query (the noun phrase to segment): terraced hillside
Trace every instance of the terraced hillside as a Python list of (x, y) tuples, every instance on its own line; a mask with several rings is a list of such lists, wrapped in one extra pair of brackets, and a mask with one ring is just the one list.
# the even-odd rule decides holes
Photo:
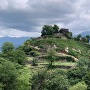
[(75, 66), (77, 61), (82, 58), (85, 59), (83, 58), (88, 58), (90, 57), (89, 54), (90, 53), (89, 50), (90, 45), (79, 41), (75, 41), (70, 39), (66, 39), (54, 38), (39, 38), (37, 39), (38, 38), (34, 39), (28, 40), (20, 47), (28, 56), (28, 61), (29, 65), (33, 66), (32, 65), (33, 59), (36, 59), (37, 65), (38, 63), (37, 67), (44, 67), (48, 65), (48, 62), (46, 58), (47, 54), (47, 51), (51, 49), (55, 50), (56, 52), (56, 58), (58, 58), (54, 61), (53, 65), (55, 65), (55, 67), (60, 68), (64, 67), (65, 68), (70, 68)]

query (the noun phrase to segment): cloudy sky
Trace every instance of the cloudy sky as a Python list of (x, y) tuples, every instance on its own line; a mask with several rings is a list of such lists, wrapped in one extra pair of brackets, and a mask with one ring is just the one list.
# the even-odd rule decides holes
[(13, 37), (35, 37), (40, 36), (42, 28), (43, 25), (48, 24), (55, 24), (59, 25), (59, 27), (63, 28), (67, 28), (75, 34), (81, 33), (81, 32), (85, 31), (89, 31), (90, 29), (90, 0), (0, 0), (0, 37), (6, 37), (4, 36)]

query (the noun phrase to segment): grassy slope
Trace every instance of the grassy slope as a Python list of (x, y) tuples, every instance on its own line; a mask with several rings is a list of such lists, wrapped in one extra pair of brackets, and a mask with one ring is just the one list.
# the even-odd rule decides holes
[[(50, 39), (46, 38), (48, 39), (44, 39), (38, 40), (40, 39), (36, 40), (38, 39), (34, 40), (29, 40), (28, 43), (30, 46), (37, 46), (41, 48), (45, 48), (48, 49), (44, 46), (47, 44), (51, 44), (51, 43), (55, 44), (58, 48), (59, 50), (60, 48), (60, 50), (65, 48), (68, 47), (69, 47), (69, 49), (73, 48), (80, 49), (82, 53), (81, 56), (83, 55), (85, 57), (89, 49), (89, 47), (87, 47), (84, 43), (80, 42), (78, 42), (71, 40), (64, 40), (57, 38), (48, 38)], [(20, 86), (18, 86), (18, 90), (22, 90), (20, 89), (25, 90), (29, 90), (31, 82), (30, 84), (29, 82), (30, 78), (31, 78), (33, 73), (35, 73), (35, 71), (40, 71), (40, 69), (45, 65), (43, 64), (48, 64), (47, 60), (46, 62), (45, 60), (44, 63), (38, 63), (38, 66), (36, 67), (33, 66), (33, 67), (29, 64), (25, 65), (28, 67), (24, 67), (24, 68), (19, 70), (20, 75), (21, 74), (18, 78), (18, 84), (20, 84)], [(77, 63), (73, 62), (65, 62), (57, 61), (52, 64), (57, 65), (64, 66), (62, 65), (67, 66), (73, 66)], [(33, 60), (33, 57), (27, 57), (28, 61), (29, 62)], [(57, 69), (61, 70), (59, 68), (55, 68), (54, 70), (59, 70)], [(66, 71), (68, 70), (64, 69), (62, 69)], [(26, 46), (27, 48), (27, 45)]]
[(79, 51), (79, 48), (82, 53), (80, 54), (85, 55), (86, 55), (89, 49), (90, 45), (89, 44), (87, 48), (87, 44), (86, 46), (83, 42), (80, 42), (72, 40), (65, 40), (57, 38), (47, 38), (45, 39), (40, 39), (32, 40), (28, 41), (30, 42), (30, 45), (34, 46), (38, 46), (38, 47), (47, 49), (46, 45), (48, 45), (55, 44), (58, 48), (60, 50), (65, 49), (67, 47), (71, 50), (73, 48), (78, 49)]
[[(89, 51), (89, 47), (87, 47), (84, 43), (80, 42), (78, 42), (71, 40), (64, 40), (57, 38), (48, 38), (50, 39), (46, 38), (48, 39), (44, 39), (38, 40), (40, 39), (36, 40), (38, 39), (34, 40), (27, 41), (29, 42), (27, 43), (31, 46), (37, 47), (35, 46), (37, 46), (41, 48), (46, 48), (45, 45), (47, 44), (51, 44), (51, 43), (55, 44), (58, 48), (59, 50), (60, 48), (60, 50), (65, 48), (68, 47), (69, 47), (69, 49), (73, 48), (80, 49), (82, 53), (81, 56), (83, 55), (85, 57), (87, 53), (88, 49)], [(24, 68), (19, 70), (19, 71), (21, 74), (18, 79), (21, 84), (19, 87), (20, 89), (18, 90), (21, 90), (22, 87), (22, 90), (27, 90), (31, 87), (28, 86), (30, 85), (29, 81), (33, 73), (37, 72), (35, 71), (40, 71), (42, 68), (43, 67), (47, 64), (49, 63), (46, 61), (42, 61), (44, 62), (40, 62), (39, 61), (38, 66), (32, 66), (29, 64), (25, 65), (28, 67), (24, 67)], [(56, 61), (52, 64), (56, 65), (65, 66), (73, 66), (77, 64), (74, 62), (68, 62)], [(27, 57), (29, 63), (30, 62), (33, 60), (33, 57)], [(62, 68), (60, 69), (62, 69), (66, 71), (68, 71), (66, 69)], [(53, 70), (57, 70), (60, 68), (56, 68)]]
[[(87, 53), (89, 51), (90, 45), (87, 46), (85, 43), (72, 40), (65, 40), (58, 38), (47, 38), (45, 39), (40, 39), (28, 40), (28, 44), (31, 46), (36, 47), (40, 47), (38, 48), (47, 50), (47, 47), (46, 46), (50, 45), (54, 45), (55, 44), (56, 45), (58, 50), (62, 50), (66, 48), (67, 47), (70, 49), (68, 50), (72, 50), (72, 48), (74, 48), (81, 51), (81, 54), (79, 54), (80, 59), (82, 57), (83, 58), (87, 58), (85, 57), (90, 55)], [(64, 62), (58, 61), (60, 62), (55, 62), (54, 65), (58, 65), (71, 66), (75, 65), (75, 63), (71, 62)], [(42, 66), (48, 64), (48, 62), (46, 61), (42, 62), (42, 59), (41, 62), (38, 63), (38, 67), (44, 67)], [(29, 57), (28, 56), (28, 60), (31, 61), (34, 59)], [(26, 46), (28, 45), (26, 44), (25, 44)]]

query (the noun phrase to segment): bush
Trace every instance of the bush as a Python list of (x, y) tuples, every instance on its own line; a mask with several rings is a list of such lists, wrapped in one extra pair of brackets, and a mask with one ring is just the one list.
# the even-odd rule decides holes
[(90, 90), (90, 71), (88, 72), (87, 72), (84, 78), (84, 80), (88, 86), (88, 90)]
[(25, 54), (29, 55), (29, 52), (33, 50), (33, 48), (29, 46), (24, 46), (22, 50), (24, 50)]
[(71, 51), (70, 49), (68, 54), (73, 56), (78, 57), (78, 53), (72, 50)]
[(49, 63), (49, 65), (48, 69), (51, 68), (53, 68), (53, 63), (56, 59), (56, 55), (55, 57), (56, 51), (53, 49), (51, 49), (47, 51), (47, 57), (46, 57)]
[(45, 88), (45, 78), (46, 74), (45, 71), (39, 71), (39, 72), (33, 75), (31, 81), (31, 90), (44, 90)]
[(32, 73), (29, 67), (24, 67), (21, 69), (19, 69), (19, 74), (20, 74), (18, 78), (17, 77), (16, 85), (16, 89), (14, 90), (31, 90), (31, 83), (28, 81), (31, 79), (32, 75)]
[(50, 71), (42, 70), (40, 71), (36, 74), (34, 74), (31, 81), (32, 83), (32, 89), (30, 90), (67, 90), (69, 86), (68, 80), (65, 74), (63, 73), (65, 72), (63, 72), (59, 70), (60, 71), (56, 71), (48, 70)]
[(41, 55), (40, 54), (40, 52), (36, 51), (31, 51), (29, 54), (34, 57), (37, 56)]
[(15, 51), (15, 55), (14, 59), (16, 59), (17, 63), (22, 64), (20, 65), (25, 65), (27, 61), (26, 54), (21, 50), (17, 50)]
[(2, 46), (1, 48), (3, 53), (6, 53), (14, 50), (15, 47), (14, 47), (13, 43), (9, 42), (5, 42)]
[(88, 66), (89, 60), (80, 59), (79, 61), (78, 59), (77, 66), (78, 67), (82, 67), (80, 68), (85, 67), (87, 66), (88, 69)]
[(80, 68), (86, 68), (88, 72), (89, 70), (90, 72), (90, 60), (88, 59), (81, 59), (77, 62), (77, 66)]
[[(0, 84), (1, 82), (3, 86), (3, 90), (16, 90), (15, 87), (16, 87), (15, 84), (17, 82), (15, 82), (18, 76), (18, 72), (16, 68), (12, 62), (2, 59), (0, 59)], [(0, 85), (0, 87), (1, 87), (1, 86)]]
[(47, 79), (46, 86), (47, 90), (67, 90), (68, 86), (68, 79), (65, 79), (67, 78), (61, 75), (56, 75), (55, 77), (49, 78)]
[(24, 51), (20, 50), (14, 50), (16, 51), (11, 51), (5, 54), (3, 54), (3, 57), (12, 62), (19, 63), (17, 64), (25, 65), (27, 61), (26, 54), (25, 55)]
[(38, 63), (37, 59), (33, 59), (32, 64), (32, 66), (37, 66), (38, 64)]
[(86, 74), (87, 70), (86, 68), (74, 68), (76, 69), (72, 69), (67, 72), (68, 78), (69, 81), (71, 85), (75, 85), (77, 83), (82, 81)]
[(62, 60), (63, 61), (64, 60), (68, 62), (75, 62), (74, 58), (73, 58), (69, 56), (56, 56), (56, 60)]
[(87, 86), (85, 82), (81, 81), (83, 82), (79, 82), (75, 85), (69, 88), (69, 90), (87, 90)]

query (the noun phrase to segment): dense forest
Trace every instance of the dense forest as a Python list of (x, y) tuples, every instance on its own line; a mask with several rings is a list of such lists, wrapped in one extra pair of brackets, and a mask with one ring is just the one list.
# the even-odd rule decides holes
[(1, 48), (2, 52), (0, 54), (0, 90), (90, 90), (90, 45), (89, 43), (90, 37), (88, 34), (86, 37), (82, 37), (80, 34), (75, 37), (74, 38), (72, 32), (69, 31), (69, 29), (62, 28), (58, 28), (60, 27), (56, 25), (44, 25), (41, 32), (41, 37), (36, 38), (32, 38), (30, 39), (25, 41), (23, 45), (22, 45), (17, 48), (14, 47), (13, 43), (9, 42), (5, 42), (2, 46)]

